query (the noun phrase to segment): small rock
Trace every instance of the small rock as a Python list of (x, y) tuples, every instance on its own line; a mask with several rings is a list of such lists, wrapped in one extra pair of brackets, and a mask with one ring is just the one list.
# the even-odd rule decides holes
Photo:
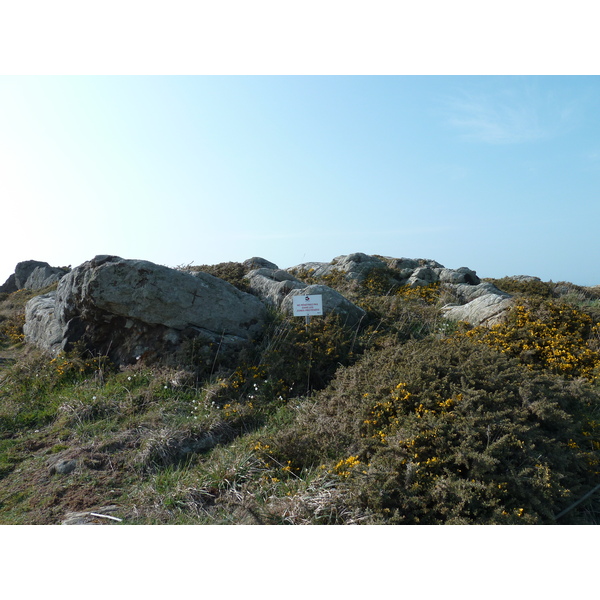
[(50, 474), (68, 474), (72, 472), (76, 469), (77, 465), (77, 461), (73, 459), (60, 459), (50, 466)]

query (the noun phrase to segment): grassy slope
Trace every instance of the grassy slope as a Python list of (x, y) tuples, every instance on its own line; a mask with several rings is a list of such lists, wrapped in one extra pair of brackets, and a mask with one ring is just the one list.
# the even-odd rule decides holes
[[(379, 274), (360, 287), (348, 287), (342, 279), (328, 282), (361, 303), (370, 313), (359, 329), (349, 329), (332, 317), (313, 319), (308, 330), (297, 320), (274, 316), (263, 338), (237, 355), (221, 356), (215, 348), (191, 346), (167, 366), (138, 365), (117, 371), (102, 358), (73, 353), (53, 360), (19, 342), (17, 334), (25, 301), (32, 295), (22, 291), (1, 299), (2, 357), (15, 359), (0, 364), (0, 524), (52, 524), (62, 522), (69, 512), (108, 511), (128, 524), (431, 523), (546, 523), (597, 484), (600, 438), (595, 418), (600, 398), (595, 369), (599, 366), (596, 322), (600, 321), (597, 290), (550, 284), (516, 287), (507, 280), (497, 284), (527, 300), (536, 296), (529, 325), (504, 331), (512, 346), (502, 352), (478, 331), (467, 333), (440, 318), (438, 308), (447, 300), (440, 289), (391, 290)], [(575, 321), (583, 310), (591, 319), (548, 338), (548, 349), (565, 348), (580, 357), (569, 372), (524, 351), (514, 331), (541, 338), (541, 323), (549, 313), (543, 302), (558, 302), (559, 293), (577, 312), (564, 317)], [(597, 507), (593, 496), (561, 519), (566, 523), (596, 523)], [(75, 460), (76, 468), (68, 473), (56, 472), (66, 460)], [(582, 379), (576, 368), (587, 369)], [(96, 519), (106, 525), (116, 521)]]

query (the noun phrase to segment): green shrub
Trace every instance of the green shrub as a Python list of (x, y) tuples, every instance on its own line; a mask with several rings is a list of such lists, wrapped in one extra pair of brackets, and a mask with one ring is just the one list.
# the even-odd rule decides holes
[(250, 289), (244, 277), (248, 270), (242, 263), (236, 262), (225, 262), (214, 265), (203, 265), (186, 267), (187, 270), (194, 271), (201, 271), (222, 279), (233, 285), (242, 291), (250, 293)]
[(21, 343), (24, 339), (23, 326), (25, 322), (25, 316), (24, 312), (18, 312), (14, 316), (0, 320), (0, 346), (7, 346)]
[(357, 330), (346, 326), (338, 315), (330, 312), (327, 316), (313, 318), (307, 326), (302, 319), (280, 315), (275, 316), (253, 349), (240, 354), (238, 365), (228, 376), (222, 378), (215, 394), (215, 401), (219, 404), (251, 401), (254, 405), (276, 407), (289, 397), (306, 394), (326, 386), (340, 365), (351, 364), (360, 353), (361, 349), (357, 336)]
[[(308, 467), (300, 461), (302, 448), (312, 449), (306, 460), (313, 464), (319, 457), (344, 474), (343, 483), (352, 487), (355, 505), (373, 514), (373, 522), (400, 523), (551, 523), (558, 512), (592, 488), (598, 475), (599, 438), (593, 417), (600, 399), (596, 390), (584, 384), (541, 374), (533, 378), (530, 371), (505, 355), (464, 339), (426, 339), (372, 353), (352, 367), (339, 372), (332, 384), (315, 398), (315, 404), (302, 410), (294, 426), (270, 440), (283, 461), (288, 454), (296, 459), (298, 467)], [(573, 510), (563, 521), (578, 523), (582, 513)]]
[(517, 358), (524, 364), (533, 369), (540, 369), (567, 377), (583, 377), (590, 380), (596, 380), (600, 375), (600, 346), (599, 342), (600, 326), (590, 315), (564, 302), (538, 298), (521, 301), (513, 308), (505, 321), (489, 328), (479, 326), (469, 331), (465, 335)]
[(550, 298), (555, 297), (554, 288), (554, 284), (547, 282), (543, 282), (536, 279), (527, 281), (522, 281), (509, 277), (505, 277), (500, 279), (486, 278), (484, 281), (493, 283), (499, 289), (512, 295), (531, 296), (538, 296), (544, 298)]

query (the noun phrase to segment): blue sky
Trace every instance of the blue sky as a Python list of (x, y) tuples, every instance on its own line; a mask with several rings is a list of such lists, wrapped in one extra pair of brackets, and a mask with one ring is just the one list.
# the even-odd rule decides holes
[(471, 267), (482, 277), (528, 274), (555, 281), (566, 280), (582, 285), (600, 285), (598, 224), (600, 215), (600, 79), (593, 76), (17, 76), (0, 76), (0, 192), (3, 228), (0, 257), (0, 284), (12, 273), (17, 262), (32, 259), (73, 267), (101, 253), (140, 258), (171, 266), (237, 261), (260, 255), (284, 268), (308, 261), (325, 261), (350, 252), (434, 259), (450, 268)]

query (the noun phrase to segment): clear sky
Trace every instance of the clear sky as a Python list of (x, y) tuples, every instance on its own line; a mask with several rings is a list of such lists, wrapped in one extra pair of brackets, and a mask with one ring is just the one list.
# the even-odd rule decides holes
[(72, 76), (0, 77), (0, 193), (3, 225), (0, 278), (3, 282), (20, 260), (43, 260), (54, 266), (77, 265), (101, 253), (144, 259), (171, 266), (237, 261), (260, 255), (284, 268), (306, 261), (328, 261), (336, 256), (357, 251), (396, 257), (431, 258), (452, 269), (467, 265), (483, 277), (525, 274), (586, 285), (600, 284), (598, 223), (600, 214), (600, 78), (592, 76)]

